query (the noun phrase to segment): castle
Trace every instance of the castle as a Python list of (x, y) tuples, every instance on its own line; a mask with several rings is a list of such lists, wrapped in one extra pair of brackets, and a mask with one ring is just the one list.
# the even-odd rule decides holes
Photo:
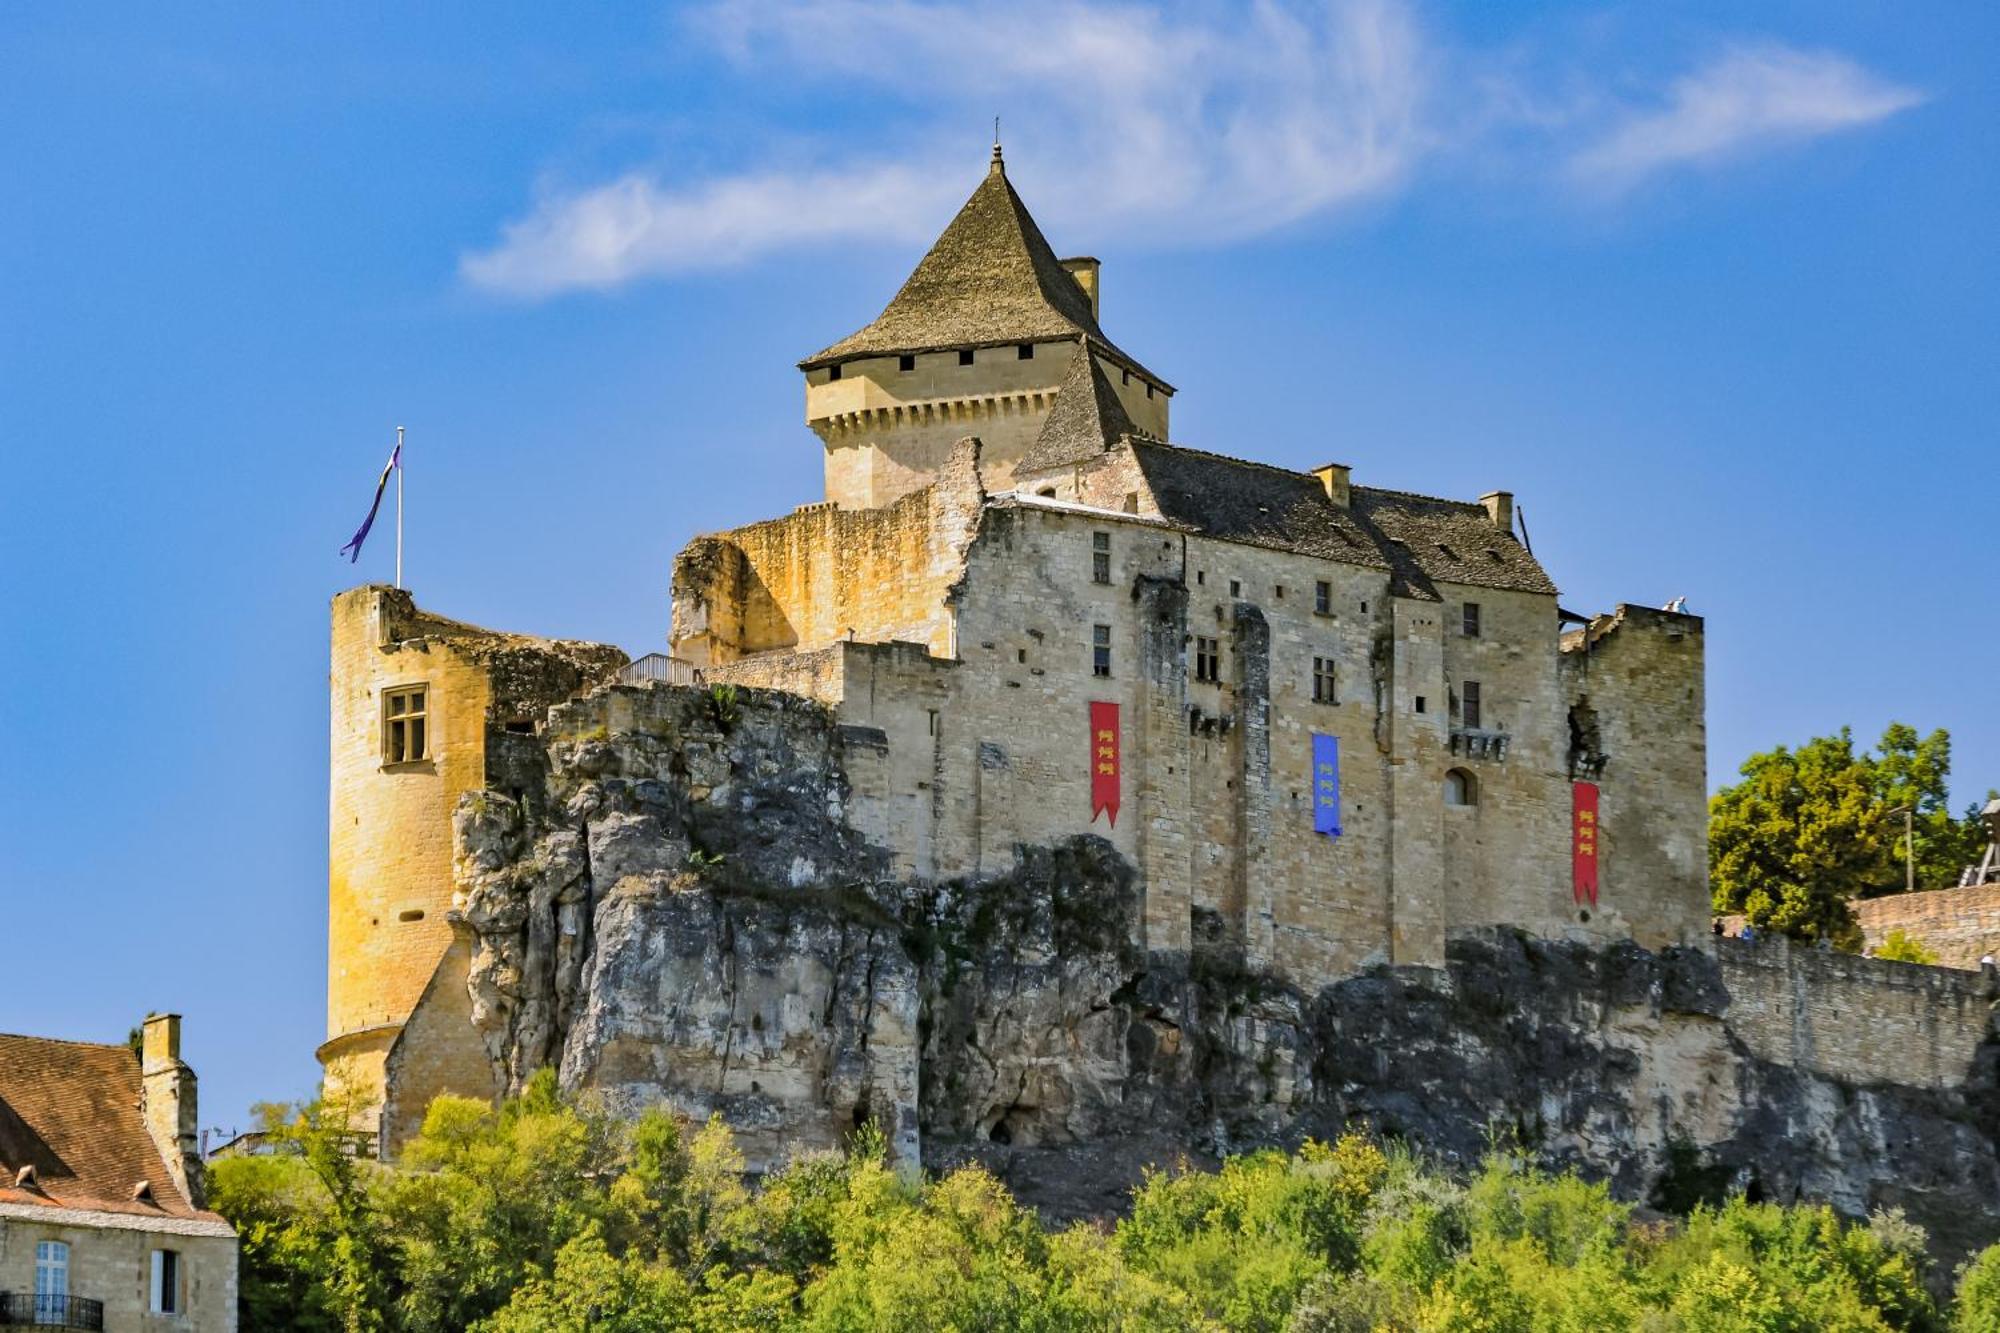
[[(647, 676), (816, 701), (838, 731), (839, 819), (902, 880), (979, 883), (1009, 874), (1027, 850), (1094, 834), (1131, 868), (1139, 895), (1133, 948), (1152, 957), (1222, 949), (1244, 966), (1309, 991), (1378, 964), (1441, 967), (1454, 935), (1504, 925), (1547, 938), (1667, 946), (1707, 934), (1703, 626), (1695, 616), (1631, 606), (1575, 617), (1519, 534), (1508, 491), (1450, 500), (1355, 484), (1344, 464), (1294, 471), (1171, 442), (1171, 385), (1103, 333), (1099, 262), (1057, 258), (1010, 183), (997, 147), (988, 173), (879, 318), (802, 362), (808, 423), (824, 448), (825, 498), (785, 516), (692, 540), (673, 564), (669, 663), (658, 673), (610, 648), (485, 631), (421, 611), (405, 592), (372, 585), (333, 602), (328, 1037), (319, 1056), (394, 1145), (440, 1090), (489, 1095), (506, 1085), (481, 1006), (508, 1005), (511, 1024), (565, 1030), (568, 1000), (529, 997), (516, 971), (577, 980), (591, 964), (591, 877), (535, 880), (466, 840), (489, 798), (531, 820), (548, 813), (548, 746), (589, 741), (562, 719), (570, 701), (593, 696), (601, 731), (648, 726)], [(519, 961), (480, 964), (465, 884), (503, 871), (522, 886)], [(827, 873), (801, 852), (785, 873), (796, 886)], [(697, 802), (713, 785), (683, 757), (677, 771)]]

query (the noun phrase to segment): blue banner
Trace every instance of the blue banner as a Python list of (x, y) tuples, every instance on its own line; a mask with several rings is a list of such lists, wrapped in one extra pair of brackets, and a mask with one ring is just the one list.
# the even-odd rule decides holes
[(1342, 831), (1341, 821), (1338, 746), (1337, 738), (1315, 732), (1312, 736), (1313, 776), (1314, 793), (1313, 802), (1315, 832), (1338, 837)]

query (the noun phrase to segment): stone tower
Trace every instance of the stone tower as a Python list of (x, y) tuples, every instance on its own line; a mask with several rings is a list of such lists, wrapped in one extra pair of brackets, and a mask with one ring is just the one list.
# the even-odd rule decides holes
[(1058, 259), (1008, 179), (997, 144), (986, 176), (881, 314), (867, 326), (805, 360), (807, 422), (825, 446), (825, 499), (845, 509), (882, 507), (934, 481), (956, 440), (971, 434), (982, 438), (981, 478), (990, 493), (1012, 486), (1015, 465), (1035, 441), (1079, 346), (1089, 348), (1110, 379), (1130, 421), (1145, 435), (1166, 439), (1172, 387), (1108, 340), (1099, 326), (1100, 266), (1094, 258)]

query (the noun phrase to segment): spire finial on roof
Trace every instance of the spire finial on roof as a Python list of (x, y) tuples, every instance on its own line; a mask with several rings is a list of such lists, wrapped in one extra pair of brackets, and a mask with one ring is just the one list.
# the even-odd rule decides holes
[(994, 119), (994, 138), (992, 147), (990, 172), (1004, 175), (1004, 164), (1002, 152), (1000, 133), (1000, 118), (997, 114)]

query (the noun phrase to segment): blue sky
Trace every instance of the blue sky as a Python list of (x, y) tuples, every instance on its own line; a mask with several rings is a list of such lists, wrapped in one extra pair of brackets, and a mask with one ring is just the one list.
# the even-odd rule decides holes
[(0, 1029), (115, 1040), (150, 1007), (185, 1012), (208, 1125), (241, 1125), (249, 1101), (307, 1093), (323, 1028), (327, 598), (340, 587), (390, 574), (391, 544), (372, 542), (358, 571), (337, 560), (399, 424), (409, 426), (408, 582), (429, 607), (505, 628), (661, 647), (670, 557), (689, 536), (815, 499), (820, 471), (793, 362), (870, 319), (983, 170), (992, 115), (1002, 116), (1011, 174), (1059, 250), (1101, 256), (1108, 333), (1175, 383), (1179, 441), (1294, 466), (1349, 461), (1359, 482), (1465, 497), (1511, 487), (1569, 607), (1687, 598), (1709, 620), (1711, 772), (1722, 780), (1752, 748), (1895, 719), (1952, 730), (1960, 801), (2000, 782), (1993, 494), (1996, 333), (2000, 12), (1987, 5), (1725, 4), (1030, 4), (615, 6), (28, 6), (0, 8), (0, 451), (0, 559), (9, 592), (0, 690), (0, 890), (12, 911), (0, 976)]

